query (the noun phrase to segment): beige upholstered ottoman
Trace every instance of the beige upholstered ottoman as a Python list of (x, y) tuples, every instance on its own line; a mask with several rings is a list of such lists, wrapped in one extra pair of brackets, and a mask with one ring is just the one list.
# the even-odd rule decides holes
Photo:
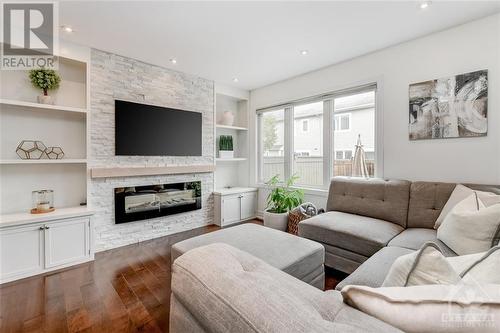
[(173, 245), (171, 254), (173, 263), (175, 259), (191, 249), (214, 243), (225, 243), (249, 253), (275, 267), (311, 285), (323, 290), (324, 286), (324, 247), (319, 243), (283, 232), (255, 224), (243, 224), (237, 226), (219, 230), (182, 241)]

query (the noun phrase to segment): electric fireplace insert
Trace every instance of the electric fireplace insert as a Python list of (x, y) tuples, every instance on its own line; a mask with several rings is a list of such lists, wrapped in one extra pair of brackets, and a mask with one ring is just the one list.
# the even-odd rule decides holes
[(166, 184), (142, 186), (125, 187), (115, 188), (115, 223), (117, 224), (153, 218), (195, 210), (201, 209), (201, 181), (190, 182)]

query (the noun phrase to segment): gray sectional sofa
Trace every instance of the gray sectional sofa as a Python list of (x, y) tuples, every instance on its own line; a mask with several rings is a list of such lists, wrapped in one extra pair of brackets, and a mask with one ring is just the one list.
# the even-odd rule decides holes
[[(397, 332), (401, 331), (344, 303), (339, 290), (322, 291), (284, 271), (279, 263), (269, 264), (266, 247), (261, 239), (248, 230), (243, 234), (249, 237), (242, 242), (239, 235), (229, 242), (227, 237), (195, 239), (178, 245), (173, 252), (171, 309), (170, 314), (170, 333), (188, 332), (339, 332), (354, 333)], [(414, 251), (428, 241), (434, 241), (447, 256), (454, 256), (454, 252), (437, 239), (433, 226), (456, 184), (373, 179), (369, 180), (334, 178), (331, 183), (326, 213), (299, 223), (299, 235), (321, 243), (325, 248), (325, 264), (351, 274), (338, 285), (337, 290), (348, 284), (379, 287), (383, 282), (394, 260), (400, 256)], [(468, 185), (473, 188), (500, 194), (500, 186), (480, 186)], [(254, 256), (230, 245), (211, 241), (225, 241), (243, 249), (254, 253)], [(260, 245), (264, 244), (264, 251), (256, 251), (252, 238)], [(296, 250), (291, 245), (290, 252)], [(226, 236), (233, 233), (220, 234)]]
[[(427, 241), (434, 241), (446, 256), (457, 255), (437, 238), (434, 224), (456, 185), (452, 183), (420, 182), (412, 182), (405, 180), (362, 179), (339, 177), (335, 177), (331, 182), (327, 204), (325, 213), (299, 223), (299, 236), (322, 243), (325, 248), (325, 265), (350, 274), (350, 275), (337, 286), (338, 291), (347, 284), (363, 285), (378, 287), (382, 284), (392, 264), (398, 257), (412, 252), (418, 249)], [(500, 193), (500, 186), (476, 185), (466, 185), (477, 190)]]
[(176, 259), (172, 266), (172, 288), (170, 318), (170, 333), (227, 332), (250, 333), (261, 332), (280, 333), (331, 332), (354, 333), (401, 333), (401, 331), (344, 303), (340, 292), (331, 290), (324, 292), (272, 266), (260, 259), (224, 243), (214, 243), (192, 249)]

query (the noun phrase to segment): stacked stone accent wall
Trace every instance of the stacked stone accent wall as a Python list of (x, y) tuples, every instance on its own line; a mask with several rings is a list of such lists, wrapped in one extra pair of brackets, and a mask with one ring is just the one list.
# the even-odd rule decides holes
[[(189, 165), (196, 164), (214, 164), (214, 82), (208, 80), (145, 63), (137, 60), (98, 50), (92, 50), (90, 76), (91, 87), (90, 96), (91, 113), (90, 118), (89, 167)], [(118, 247), (206, 225), (213, 223), (213, 207), (214, 173), (209, 173), (197, 174), (91, 179), (88, 191), (89, 195), (88, 201), (95, 213), (94, 219), (95, 247), (97, 251)], [(161, 157), (115, 156), (115, 126), (114, 99), (119, 99), (192, 111), (202, 113), (202, 137), (203, 141), (202, 156), (196, 157)], [(191, 181), (202, 181), (202, 209), (153, 219), (121, 224), (114, 224), (114, 187), (134, 186)]]

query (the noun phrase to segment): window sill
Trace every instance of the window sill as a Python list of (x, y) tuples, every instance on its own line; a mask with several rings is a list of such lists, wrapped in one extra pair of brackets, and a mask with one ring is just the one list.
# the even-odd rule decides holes
[[(314, 188), (306, 187), (294, 186), (291, 188), (298, 189), (302, 189), (305, 195), (310, 195), (323, 197), (327, 197), (328, 195), (328, 190), (326, 189)], [(263, 183), (259, 183), (255, 186), (260, 189), (271, 189), (271, 187)]]

